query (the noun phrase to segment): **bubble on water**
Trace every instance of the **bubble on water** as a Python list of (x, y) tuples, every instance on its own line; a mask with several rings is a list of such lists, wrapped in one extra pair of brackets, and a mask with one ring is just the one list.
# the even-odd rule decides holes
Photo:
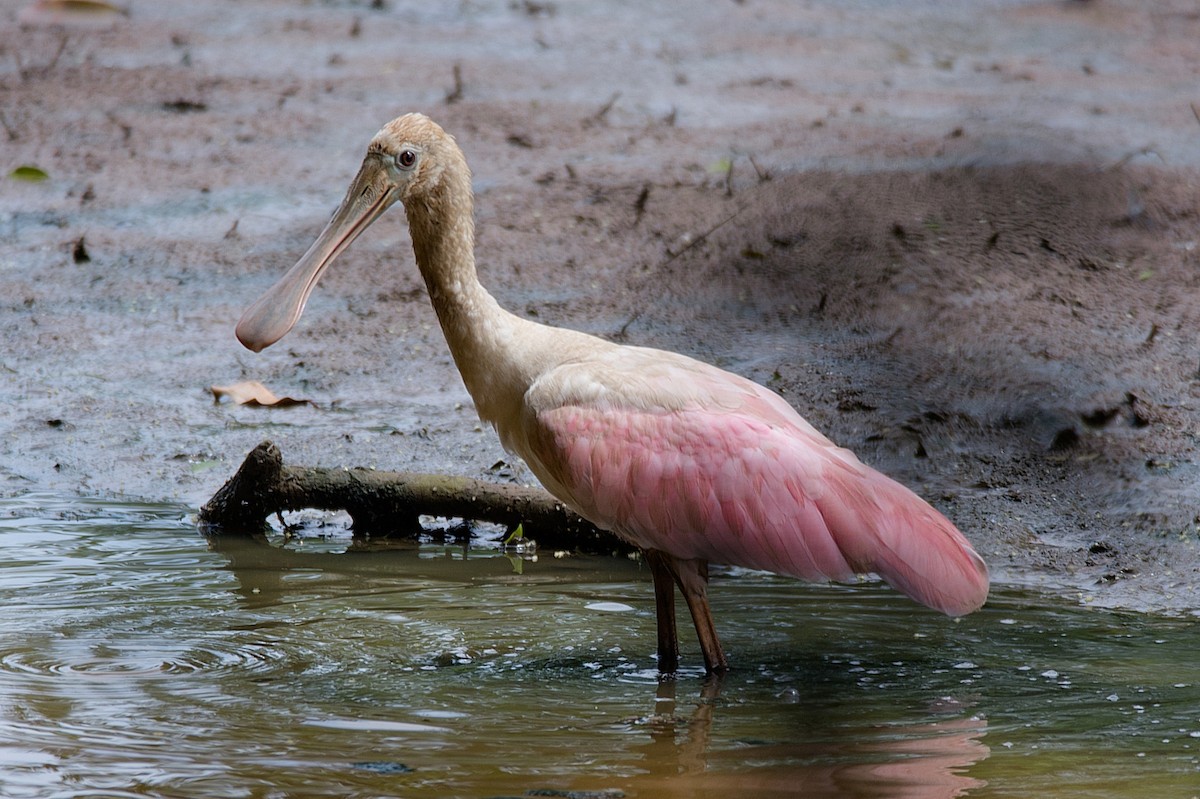
[(1119, 701), (1119, 697), (1116, 693), (1107, 695), (1106, 700), (1110, 702), (1115, 702)]
[(1041, 672), (1040, 676), (1049, 679), (1055, 679), (1059, 677), (1059, 674), (1056, 670), (1050, 669)]

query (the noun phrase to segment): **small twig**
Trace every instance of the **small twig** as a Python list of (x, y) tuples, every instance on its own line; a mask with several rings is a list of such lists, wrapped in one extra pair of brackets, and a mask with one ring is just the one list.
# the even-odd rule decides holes
[(452, 104), (457, 102), (463, 98), (464, 90), (461, 63), (455, 63), (452, 68), (453, 78), (453, 89), (447, 92), (445, 99), (446, 104)]
[(772, 179), (771, 171), (760, 168), (753, 156), (748, 155), (748, 158), (758, 177), (760, 183), (767, 182)]
[(58, 48), (47, 65), (27, 68), (22, 64), (19, 53), (13, 53), (17, 62), (18, 72), (23, 81), (38, 75), (43, 75), (52, 71), (65, 51), (70, 37), (64, 33), (60, 38)]
[(44, 67), (45, 72), (52, 71), (56, 66), (68, 45), (69, 37), (65, 32), (60, 39), (58, 48), (55, 53), (49, 64)]
[(603, 123), (606, 117), (622, 94), (619, 92), (615, 92), (602, 107), (586, 120), (586, 125), (598, 125)]
[(639, 224), (644, 214), (650, 191), (650, 184), (643, 185), (638, 196), (635, 201), (634, 207), (635, 213), (635, 219), (633, 225), (635, 227)]
[(628, 338), (627, 329), (641, 316), (641, 309), (634, 311), (630, 316), (618, 330), (610, 336), (611, 340), (620, 342), (624, 341)]
[[(706, 230), (695, 238), (689, 241), (676, 252), (672, 252), (668, 249), (668, 255), (654, 267), (645, 271), (642, 280), (654, 279), (655, 274), (685, 253), (705, 240), (713, 233), (739, 215), (745, 209), (738, 209)], [(641, 311), (637, 310), (609, 337), (615, 341), (624, 341), (627, 337), (627, 329), (641, 316)]]
[(677, 252), (672, 253), (658, 265), (658, 268), (665, 266), (705, 240), (714, 232), (732, 220), (741, 213), (743, 209), (739, 209), (711, 227), (689, 242)]

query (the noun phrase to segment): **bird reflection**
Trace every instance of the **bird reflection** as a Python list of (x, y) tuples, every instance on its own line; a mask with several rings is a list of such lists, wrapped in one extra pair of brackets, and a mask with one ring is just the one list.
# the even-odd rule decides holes
[(681, 684), (673, 680), (662, 681), (657, 688), (654, 713), (638, 722), (648, 732), (648, 740), (641, 748), (645, 771), (626, 786), (641, 795), (692, 797), (722, 794), (744, 796), (794, 795), (864, 799), (951, 799), (985, 786), (986, 782), (963, 773), (969, 767), (989, 757), (990, 749), (981, 740), (988, 728), (984, 718), (962, 714), (962, 705), (941, 700), (931, 704), (931, 715), (949, 710), (959, 715), (935, 720), (894, 725), (834, 726), (821, 730), (806, 729), (804, 742), (748, 742), (740, 746), (711, 749), (714, 724), (719, 724), (722, 680), (705, 680), (695, 699), (681, 704), (675, 695)]
[[(987, 783), (964, 772), (989, 756), (986, 719), (972, 713), (968, 703), (947, 697), (931, 697), (927, 706), (913, 710), (906, 698), (895, 716), (875, 717), (874, 723), (853, 720), (853, 697), (847, 697), (846, 712), (810, 690), (784, 690), (772, 700), (740, 680), (741, 670), (723, 678), (655, 680), (649, 713), (626, 722), (629, 736), (619, 760), (632, 764), (634, 773), (615, 782), (624, 794), (660, 797), (795, 796), (849, 799), (949, 799), (967, 794)], [(272, 545), (266, 538), (210, 536), (210, 545), (228, 559), (240, 607), (251, 610), (295, 602), (297, 596), (325, 592), (339, 597), (382, 590), (371, 578), (385, 580), (389, 591), (424, 591), (445, 581), (457, 584), (513, 578), (525, 584), (531, 576), (515, 576), (503, 558), (417, 557), (416, 550), (377, 552), (361, 558), (358, 553), (299, 552)], [(768, 723), (773, 732), (750, 732), (763, 738), (750, 739), (738, 728), (748, 720), (741, 708), (746, 702), (769, 704), (751, 709), (750, 715)], [(597, 775), (568, 777), (560, 787), (581, 796), (595, 794)], [(298, 587), (287, 576), (298, 572), (307, 576)], [(546, 674), (531, 662), (529, 672)]]

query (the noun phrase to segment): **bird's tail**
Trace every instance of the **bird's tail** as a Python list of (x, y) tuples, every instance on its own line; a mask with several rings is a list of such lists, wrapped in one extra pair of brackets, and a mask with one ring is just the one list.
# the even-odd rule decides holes
[(866, 474), (847, 476), (853, 485), (843, 484), (838, 493), (842, 498), (859, 495), (860, 501), (833, 503), (833, 507), (822, 507), (822, 513), (847, 561), (856, 571), (876, 573), (889, 584), (922, 604), (952, 616), (961, 616), (979, 609), (987, 598), (989, 587), (989, 568), (964, 535), (943, 515), (906, 487), (865, 466)]

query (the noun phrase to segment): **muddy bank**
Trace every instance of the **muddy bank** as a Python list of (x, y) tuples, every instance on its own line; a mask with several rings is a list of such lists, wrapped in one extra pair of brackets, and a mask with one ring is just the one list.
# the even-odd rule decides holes
[[(306, 248), (342, 194), (373, 131), (400, 111), (425, 110), (458, 136), (476, 172), (481, 275), (506, 306), (548, 322), (692, 354), (774, 386), (833, 438), (930, 498), (975, 540), (1002, 579), (1049, 581), (1095, 603), (1191, 609), (1197, 572), (1198, 226), (1200, 127), (1193, 113), (1200, 18), (1188, 3), (1122, 3), (808, 4), (746, 1), (696, 9), (689, 4), (472, 3), (435, 8), (405, 3), (148, 4), (84, 25), (18, 25), (14, 8), (0, 27), (0, 102), (5, 175), (24, 163), (46, 171), (45, 182), (4, 179), (0, 213), (0, 492), (51, 490), (201, 504), (258, 441), (271, 437), (293, 463), (439, 471), (496, 479), (530, 479), (479, 425), (446, 351), (412, 264), (401, 214), (377, 224), (324, 281), (298, 330), (262, 356), (240, 349), (231, 330), (242, 309)], [(317, 405), (271, 411), (214, 404), (207, 387), (251, 378)]]

